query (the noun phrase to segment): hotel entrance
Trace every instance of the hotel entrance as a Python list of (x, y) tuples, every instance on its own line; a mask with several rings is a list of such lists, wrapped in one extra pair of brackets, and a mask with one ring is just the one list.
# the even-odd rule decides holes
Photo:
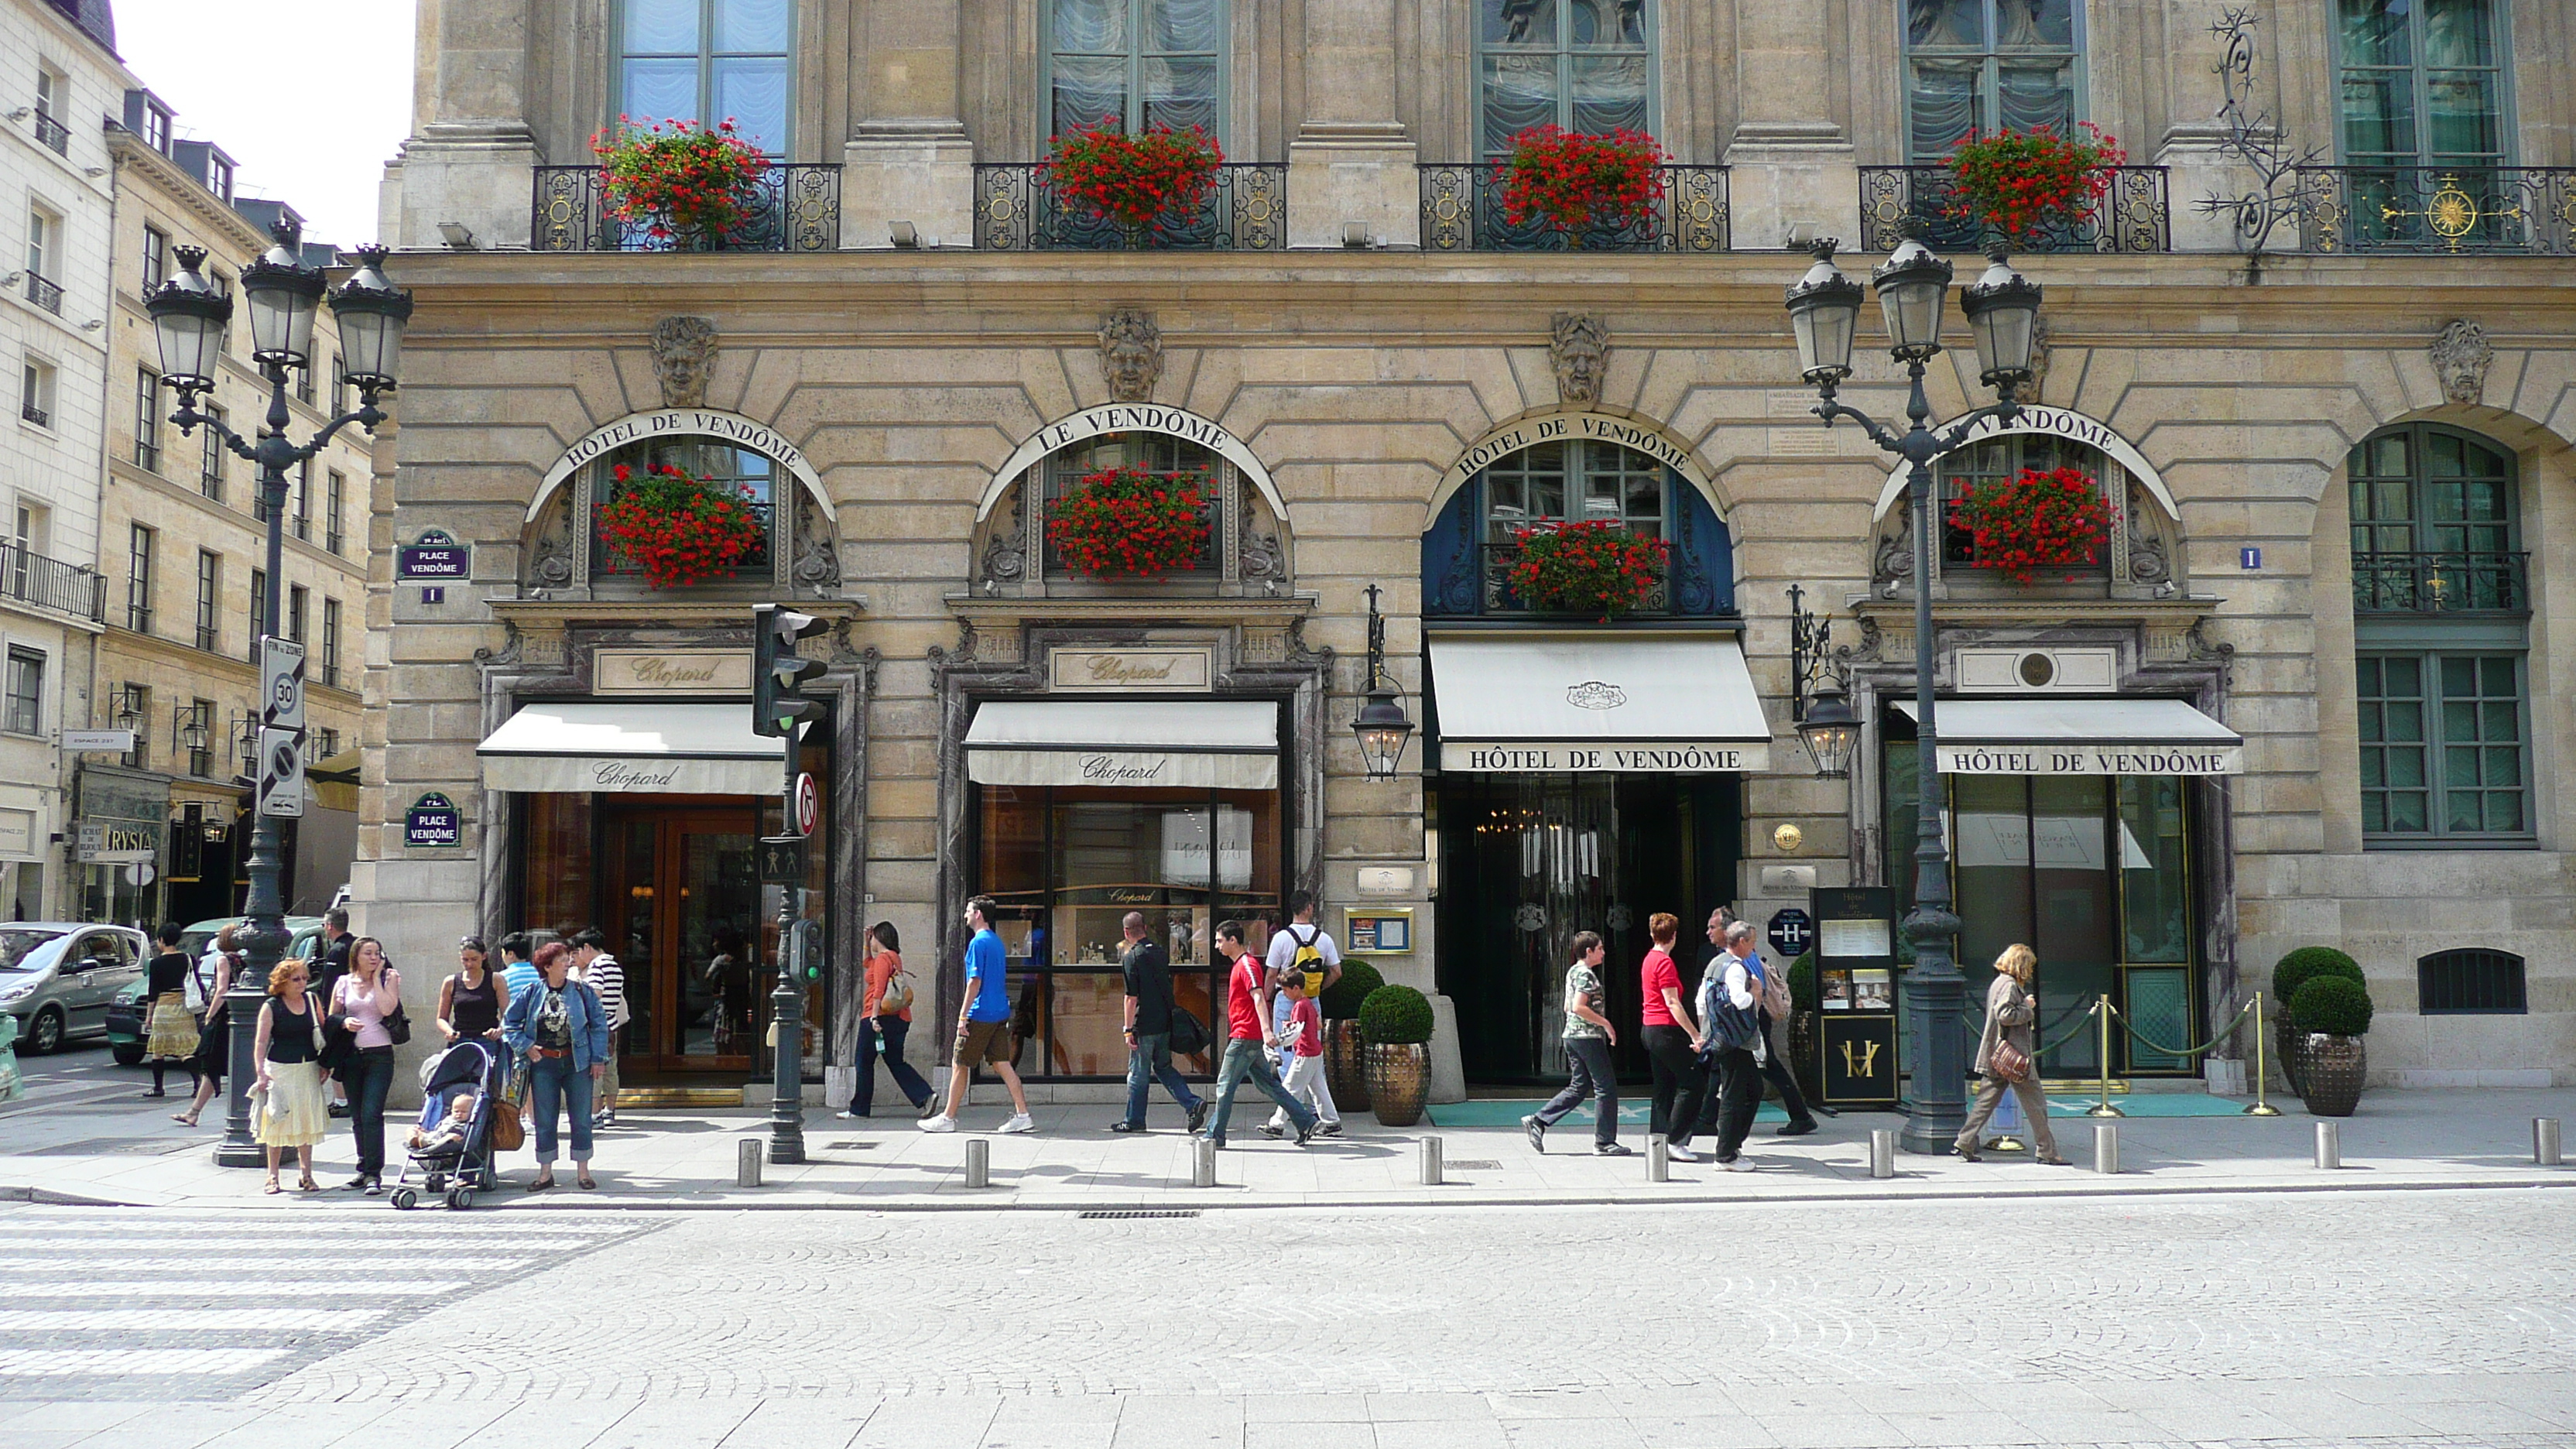
[(623, 1046), (622, 1068), (637, 1071), (753, 1071), (770, 1010), (765, 972), (754, 971), (752, 943), (763, 940), (763, 922), (754, 853), (760, 823), (752, 810), (713, 802), (680, 804), (619, 802), (608, 812), (605, 900), (623, 913), (621, 927), (609, 932), (623, 968), (631, 1019)]

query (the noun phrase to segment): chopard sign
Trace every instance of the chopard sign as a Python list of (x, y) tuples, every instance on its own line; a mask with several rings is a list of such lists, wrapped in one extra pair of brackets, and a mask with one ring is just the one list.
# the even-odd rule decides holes
[(1123, 758), (1104, 754), (1084, 756), (1080, 763), (1081, 776), (1087, 783), (1137, 786), (1152, 785), (1161, 780), (1169, 764), (1168, 758), (1158, 758), (1148, 764), (1133, 756)]
[(601, 694), (747, 693), (751, 686), (751, 659), (748, 651), (740, 649), (650, 651), (601, 649), (594, 654), (594, 690)]
[(1622, 688), (1602, 681), (1591, 680), (1567, 688), (1567, 702), (1574, 707), (1597, 711), (1605, 711), (1618, 708), (1627, 702), (1627, 696)]
[(1205, 692), (1211, 685), (1213, 649), (1205, 647), (1110, 650), (1057, 649), (1049, 652), (1050, 687), (1064, 690), (1107, 689), (1129, 691)]
[(666, 791), (677, 778), (678, 770), (675, 763), (648, 767), (613, 761), (600, 763), (594, 770), (594, 787), (603, 791)]

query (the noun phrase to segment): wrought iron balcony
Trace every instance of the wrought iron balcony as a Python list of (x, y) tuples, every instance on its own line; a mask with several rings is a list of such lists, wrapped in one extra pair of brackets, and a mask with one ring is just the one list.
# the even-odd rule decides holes
[(76, 566), (21, 548), (14, 543), (0, 542), (0, 595), (19, 605), (40, 608), (103, 624), (105, 576), (92, 569)]
[(2576, 168), (2500, 167), (2406, 168), (2316, 167), (2299, 170), (2298, 212), (2301, 249), (2315, 253), (2380, 252), (2403, 254), (2504, 254), (2567, 255), (2576, 251)]
[(34, 115), (34, 130), (38, 141), (58, 154), (67, 156), (70, 132), (68, 127), (59, 119), (41, 110)]
[[(1454, 556), (1435, 563), (1425, 581), (1423, 607), (1427, 617), (1590, 617), (1581, 612), (1546, 609), (1518, 594), (1509, 573), (1523, 551), (1515, 542), (1487, 542), (1459, 547)], [(1732, 590), (1712, 577), (1688, 550), (1676, 547), (1667, 557), (1660, 577), (1636, 607), (1623, 617), (1710, 617), (1733, 613)]]
[(2352, 555), (2352, 584), (2355, 613), (2396, 614), (2529, 613), (2526, 552), (2358, 552)]
[(1571, 238), (1534, 218), (1515, 223), (1507, 220), (1492, 163), (1443, 163), (1418, 166), (1421, 248), (1431, 252), (1584, 250), (1713, 253), (1730, 249), (1729, 174), (1724, 166), (1664, 165), (1664, 194), (1647, 213), (1625, 225), (1593, 227)]
[(1141, 234), (1098, 216), (1088, 204), (1066, 198), (1052, 186), (1050, 169), (1043, 163), (976, 164), (974, 245), (981, 250), (1181, 250), (1282, 251), (1288, 246), (1287, 167), (1279, 163), (1226, 163), (1220, 167), (1210, 194), (1195, 207), (1169, 207)]
[[(1935, 250), (1980, 251), (1989, 238), (1989, 226), (1969, 212), (1946, 164), (1859, 168), (1861, 252), (1891, 252), (1911, 229)], [(2014, 243), (2016, 252), (2164, 253), (2172, 249), (2166, 169), (2152, 166), (2115, 167), (2110, 187), (2075, 222)]]
[(24, 399), (22, 403), (22, 418), (41, 427), (51, 427), (50, 412), (33, 399)]
[(841, 168), (837, 165), (772, 165), (762, 173), (744, 220), (716, 236), (653, 235), (646, 224), (620, 220), (609, 213), (600, 166), (536, 167), (530, 249), (541, 252), (638, 252), (689, 251), (823, 252), (838, 249), (840, 234)]
[(62, 313), (63, 289), (59, 284), (29, 269), (25, 275), (25, 288), (28, 299), (36, 305), (57, 315)]

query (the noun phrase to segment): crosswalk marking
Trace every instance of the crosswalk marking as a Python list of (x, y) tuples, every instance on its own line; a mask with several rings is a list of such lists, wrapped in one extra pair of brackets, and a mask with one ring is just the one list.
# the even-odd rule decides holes
[[(293, 1224), (290, 1230), (259, 1237), (194, 1237), (183, 1234), (168, 1246), (211, 1252), (268, 1249), (311, 1241), (315, 1225), (309, 1220)], [(496, 1236), (487, 1228), (480, 1232), (420, 1233), (392, 1232), (370, 1238), (371, 1251), (423, 1251), (460, 1246), (489, 1247)], [(128, 1234), (74, 1237), (60, 1233), (21, 1232), (0, 1227), (0, 1252), (23, 1252), (41, 1247), (72, 1251), (93, 1250), (132, 1240)], [(587, 1246), (591, 1240), (583, 1237), (531, 1237), (512, 1232), (504, 1236), (510, 1247), (529, 1251), (574, 1249)]]
[[(106, 1269), (128, 1272), (184, 1271), (215, 1266), (245, 1272), (308, 1273), (318, 1265), (314, 1255), (304, 1254), (287, 1257), (175, 1257), (153, 1258), (111, 1257), (0, 1257), (0, 1272), (67, 1272)], [(532, 1260), (527, 1256), (485, 1257), (441, 1255), (413, 1266), (461, 1272), (490, 1272), (522, 1267)], [(370, 1245), (369, 1256), (380, 1267), (386, 1257), (400, 1251), (399, 1247), (378, 1248)]]
[(263, 1283), (228, 1280), (79, 1281), (50, 1284), (19, 1281), (0, 1289), (10, 1303), (52, 1298), (139, 1297), (246, 1297), (298, 1299), (315, 1297), (432, 1296), (456, 1292), (472, 1285), (468, 1279), (352, 1282), (278, 1281)]
[(259, 1332), (283, 1330), (305, 1332), (362, 1328), (388, 1315), (385, 1309), (316, 1309), (305, 1307), (276, 1306), (234, 1309), (180, 1309), (160, 1308), (65, 1310), (0, 1309), (0, 1332)]
[(156, 1349), (82, 1349), (0, 1350), (0, 1376), (39, 1376), (44, 1377), (145, 1375), (175, 1377), (232, 1376), (291, 1357), (292, 1350), (182, 1350)]

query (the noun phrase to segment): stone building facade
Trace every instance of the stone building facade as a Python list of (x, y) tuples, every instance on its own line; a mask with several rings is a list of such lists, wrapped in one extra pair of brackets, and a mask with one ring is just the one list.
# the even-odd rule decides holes
[[(473, 546), (469, 585), (374, 589), (359, 899), (395, 957), (437, 956), (461, 928), (606, 926), (642, 1001), (625, 1049), (635, 1068), (737, 1081), (758, 1068), (759, 992), (728, 973), (771, 950), (748, 843), (775, 830), (778, 757), (742, 709), (751, 603), (772, 598), (824, 616), (831, 717), (805, 759), (827, 786), (807, 911), (824, 923), (813, 1044), (839, 1084), (854, 1062), (861, 924), (890, 921), (954, 1003), (959, 908), (978, 892), (1004, 907), (1029, 1070), (1081, 1092), (1121, 1070), (1110, 941), (1131, 906), (1189, 963), (1228, 914), (1274, 923), (1299, 889), (1389, 977), (1438, 994), (1443, 1083), (1536, 1081), (1555, 1069), (1556, 986), (1572, 932), (1601, 929), (1631, 964), (1661, 911), (1688, 933), (1718, 903), (1769, 924), (1822, 888), (1907, 884), (1914, 589), (1935, 591), (1950, 839), (1971, 967), (2014, 938), (2038, 945), (2052, 1025), (2109, 995), (2145, 1034), (2103, 1064), (2079, 1037), (2043, 1062), (2053, 1074), (2196, 1075), (2190, 1055), (2299, 944), (2342, 945), (2370, 976), (2380, 1079), (2474, 1086), (2576, 1077), (2576, 938), (2555, 782), (2576, 735), (2553, 707), (2570, 461), (2568, 262), (2576, 220), (2569, 16), (2556, 7), (2490, 0), (2437, 34), (2408, 9), (2279, 0), (2231, 33), (2215, 0), (1847, 0), (1808, 8), (1731, 0), (1097, 0), (424, 2), (418, 122), (386, 188), (395, 276), (416, 291), (395, 476), (373, 522), (378, 556), (435, 528)], [(2130, 152), (2102, 202), (2016, 259), (2048, 292), (2036, 404), (1942, 465), (1945, 489), (2072, 467), (2104, 501), (2109, 537), (2092, 562), (2020, 584), (1947, 529), (1930, 579), (1915, 578), (1885, 456), (1810, 415), (1780, 301), (1819, 235), (1876, 259), (1908, 224), (1971, 259), (1938, 162), (1967, 129), (2094, 121)], [(620, 113), (736, 115), (776, 158), (751, 220), (707, 247), (668, 252), (605, 214), (587, 139)], [(1099, 116), (1205, 123), (1233, 158), (1212, 195), (1144, 246), (1051, 191), (1039, 166), (1052, 130)], [(1524, 123), (1648, 130), (1672, 160), (1654, 214), (1575, 244), (1504, 215), (1483, 163)], [(668, 462), (745, 484), (769, 530), (743, 578), (655, 591), (595, 535), (619, 465)], [(1093, 579), (1068, 569), (1047, 525), (1063, 495), (1118, 464), (1185, 480), (1205, 496), (1205, 544), (1169, 577)], [(1536, 607), (1510, 579), (1528, 530), (1595, 519), (1667, 543), (1652, 594), (1617, 622)], [(1792, 585), (1865, 724), (1850, 783), (1814, 779), (1792, 728)], [(1373, 604), (1416, 740), (1391, 780), (1369, 779), (1354, 740)], [(1905, 399), (1871, 316), (1844, 400), (1891, 419)], [(1987, 402), (1958, 327), (1928, 381), (1938, 417)], [(1826, 1013), (1869, 1016), (1888, 990), (1864, 968), (1827, 984)], [(2329, 109), (2336, 87), (2377, 87), (2382, 112)], [(448, 805), (458, 843), (406, 833)]]

